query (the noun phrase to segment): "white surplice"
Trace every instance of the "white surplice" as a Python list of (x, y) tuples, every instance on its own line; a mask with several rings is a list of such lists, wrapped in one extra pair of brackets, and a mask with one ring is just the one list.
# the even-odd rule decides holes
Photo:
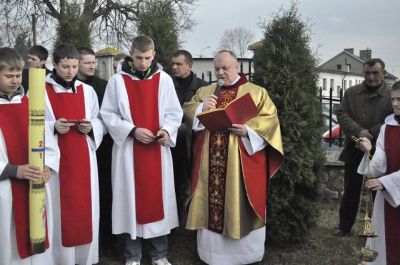
[[(183, 113), (179, 103), (171, 77), (163, 71), (157, 70), (160, 74), (158, 98), (159, 124), (161, 129), (165, 129), (169, 134), (170, 138), (168, 146), (161, 146), (162, 190), (162, 195), (164, 214), (164, 219), (154, 222), (146, 224), (137, 224), (136, 219), (133, 144), (133, 138), (128, 135), (135, 126), (131, 114), (129, 101), (124, 80), (122, 75), (127, 75), (131, 78), (137, 80), (137, 78), (122, 71), (114, 75), (109, 79), (102, 104), (101, 115), (114, 142), (112, 154), (112, 189), (113, 193), (112, 210), (112, 233), (116, 234), (129, 233), (132, 239), (136, 239), (136, 237), (147, 238), (151, 238), (169, 234), (171, 229), (178, 226), (178, 219), (174, 183), (173, 167), (170, 147), (175, 146), (177, 131), (181, 123)], [(151, 165), (152, 161), (142, 161)], [(153, 78), (154, 75), (148, 78)]]
[[(374, 177), (378, 177), (385, 189), (385, 191), (378, 190), (375, 197), (373, 215), (373, 223), (377, 237), (367, 239), (366, 246), (371, 249), (375, 249), (378, 253), (376, 260), (366, 264), (375, 265), (386, 265), (385, 225), (384, 216), (384, 201), (386, 200), (391, 206), (396, 207), (400, 206), (400, 170), (387, 175), (385, 175), (387, 168), (387, 160), (385, 150), (385, 133), (386, 125), (399, 126), (399, 125), (392, 114), (385, 119), (385, 123), (381, 128), (376, 144), (376, 150), (370, 163), (368, 172), (368, 160), (366, 154), (358, 167), (358, 174), (367, 174)], [(395, 142), (391, 144), (399, 144)]]
[[(0, 181), (0, 240), (1, 244), (0, 251), (0, 264), (15, 265), (34, 265), (53, 264), (52, 253), (53, 244), (52, 240), (53, 230), (53, 223), (52, 219), (53, 215), (52, 210), (52, 204), (49, 183), (45, 183), (46, 193), (46, 203), (47, 225), (49, 242), (50, 246), (44, 253), (38, 254), (22, 259), (20, 257), (18, 253), (16, 239), (14, 217), (12, 207), (12, 195), (11, 182), (9, 179)], [(59, 166), (59, 160), (60, 156), (57, 144), (55, 143), (54, 138), (48, 127), (45, 127), (45, 163), (52, 171), (51, 179), (56, 178)], [(9, 161), (4, 137), (0, 127), (0, 175)], [(17, 104), (21, 103), (21, 95), (16, 95), (10, 102), (4, 99), (0, 99), (0, 104)], [(17, 119), (20, 117), (14, 117)]]
[[(54, 178), (50, 181), (50, 185), (52, 194), (54, 219), (54, 246), (53, 251), (55, 260), (54, 265), (69, 265), (82, 264), (89, 265), (98, 263), (98, 250), (99, 216), (99, 195), (98, 172), (97, 166), (96, 151), (102, 141), (104, 129), (103, 124), (100, 119), (98, 99), (96, 93), (92, 87), (77, 80), (75, 83), (75, 87), (82, 85), (83, 89), (85, 108), (85, 118), (91, 121), (92, 127), (93, 137), (86, 135), (89, 150), (90, 162), (91, 186), (92, 220), (92, 235), (93, 239), (91, 243), (74, 247), (63, 247), (61, 239), (60, 196), (59, 178)], [(54, 132), (55, 117), (47, 93), (46, 96), (46, 121), (49, 125), (52, 131)], [(72, 90), (67, 90), (58, 84), (48, 75), (46, 78), (46, 82), (52, 85), (56, 93), (73, 93)], [(57, 139), (57, 134), (54, 134), (56, 141)], [(78, 165), (81, 161), (76, 161)]]

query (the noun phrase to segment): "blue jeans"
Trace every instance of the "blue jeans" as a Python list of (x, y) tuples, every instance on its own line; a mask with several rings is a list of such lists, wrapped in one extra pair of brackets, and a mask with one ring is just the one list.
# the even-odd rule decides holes
[[(142, 256), (142, 238), (136, 238), (135, 240), (131, 239), (130, 234), (123, 234), (122, 237), (125, 244), (124, 256), (126, 261), (140, 261)], [(147, 239), (146, 240), (150, 241), (151, 245), (150, 251), (150, 255), (153, 260), (161, 259), (162, 258), (167, 257), (168, 249), (168, 235)]]

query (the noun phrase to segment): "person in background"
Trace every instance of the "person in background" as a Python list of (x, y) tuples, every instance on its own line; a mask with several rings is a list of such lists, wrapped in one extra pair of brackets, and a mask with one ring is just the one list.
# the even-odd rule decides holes
[(100, 119), (98, 100), (94, 88), (76, 79), (80, 57), (76, 48), (66, 45), (61, 45), (55, 48), (53, 55), (54, 72), (46, 77), (46, 120), (55, 136), (61, 152), (59, 177), (51, 179), (52, 196), (54, 208), (54, 242), (53, 246), (54, 260), (54, 265), (88, 265), (98, 263), (99, 199), (98, 173), (96, 151), (102, 140), (104, 132), (103, 124)]
[[(111, 204), (112, 200), (111, 179), (111, 155), (113, 142), (111, 137), (107, 132), (103, 137), (102, 143), (96, 152), (99, 177), (100, 203), (100, 215), (99, 234), (100, 250), (102, 254), (107, 250), (113, 250), (116, 243), (111, 231)], [(85, 47), (79, 47), (77, 50), (80, 56), (77, 79), (93, 87), (98, 97), (100, 108), (102, 103), (107, 83), (107, 81), (95, 75), (96, 69), (96, 57), (94, 52), (92, 49)]]
[(178, 226), (178, 219), (174, 186), (172, 156), (169, 148), (174, 146), (178, 129), (182, 119), (182, 111), (170, 76), (154, 61), (155, 49), (153, 40), (147, 36), (139, 36), (133, 40), (130, 54), (121, 65), (121, 71), (111, 77), (108, 83), (101, 110), (102, 117), (114, 141), (112, 156), (112, 186), (113, 190), (112, 213), (112, 228), (113, 234), (121, 234), (125, 242), (124, 256), (126, 261), (126, 265), (140, 265), (142, 254), (142, 239), (147, 239), (151, 244), (150, 253), (153, 265), (171, 265), (167, 259), (168, 251), (168, 235), (172, 229)]
[[(358, 145), (360, 150), (364, 152), (364, 156), (358, 168), (358, 173), (372, 177), (365, 182), (366, 188), (377, 192), (375, 198), (372, 223), (374, 227), (374, 230), (378, 237), (367, 239), (366, 247), (379, 252), (376, 260), (367, 264), (374, 265), (383, 265), (400, 264), (400, 256), (398, 252), (400, 243), (400, 232), (398, 228), (400, 224), (400, 145), (397, 143), (400, 138), (400, 80), (392, 85), (391, 94), (391, 98), (394, 114), (388, 116), (380, 130), (375, 147), (367, 137), (363, 136), (359, 141)], [(373, 153), (372, 161), (369, 161), (371, 153)]]
[(28, 164), (28, 139), (29, 103), (21, 85), (24, 62), (22, 57), (12, 48), (0, 48), (0, 238), (2, 242), (0, 249), (0, 264), (29, 265), (53, 264), (52, 249), (53, 221), (52, 217), (51, 196), (48, 183), (45, 184), (46, 194), (46, 217), (48, 244), (51, 249), (46, 249), (44, 253), (32, 255), (30, 247), (29, 222), (29, 181), (33, 181), (43, 178), (46, 183), (52, 175), (57, 174), (59, 165), (59, 150), (49, 129), (45, 126), (45, 161), (46, 165), (43, 171), (36, 167)]
[(334, 234), (337, 236), (343, 236), (348, 235), (355, 221), (358, 209), (362, 180), (362, 175), (357, 173), (358, 166), (363, 156), (363, 152), (356, 147), (356, 143), (352, 140), (352, 136), (357, 138), (366, 137), (374, 144), (376, 140), (379, 132), (379, 127), (383, 124), (385, 117), (392, 113), (390, 92), (384, 80), (386, 72), (384, 62), (378, 58), (374, 58), (364, 63), (364, 81), (360, 84), (353, 86), (346, 90), (343, 98), (336, 112), (338, 122), (346, 137), (344, 148), (339, 157), (339, 160), (345, 162), (344, 175), (344, 190), (339, 212), (339, 225)]
[[(189, 124), (183, 120), (179, 128), (175, 147), (171, 149), (174, 165), (175, 187), (176, 191), (179, 220), (180, 225), (183, 226), (186, 224), (187, 213), (186, 209), (189, 196), (189, 188), (191, 169), (191, 160), (192, 132)], [(185, 50), (177, 50), (174, 54), (171, 61), (172, 61), (173, 80), (176, 92), (181, 105), (189, 101), (195, 94), (197, 90), (201, 87), (208, 85), (208, 83), (196, 77), (196, 74), (191, 71), (193, 63), (193, 59), (191, 53)]]
[(47, 49), (40, 45), (35, 45), (37, 46), (32, 46), (28, 51), (27, 56), (28, 68), (25, 68), (22, 73), (22, 86), (25, 90), (25, 94), (28, 92), (29, 88), (29, 68), (42, 68), (46, 69), (46, 75), (50, 73), (51, 72), (50, 70), (46, 68), (45, 64), (49, 54), (47, 50)]
[(121, 53), (122, 54), (118, 54), (114, 55), (113, 60), (113, 65), (114, 73), (117, 73), (119, 69), (118, 70), (118, 65), (121, 65), (122, 63), (128, 55)]
[[(186, 117), (191, 119), (192, 129), (198, 132), (193, 149), (194, 158), (192, 176), (192, 191), (186, 228), (192, 230), (197, 230), (197, 248), (200, 259), (209, 264), (218, 265), (248, 264), (262, 260), (264, 253), (266, 214), (267, 188), (268, 178), (277, 171), (283, 160), (283, 149), (279, 121), (276, 108), (265, 89), (249, 82), (244, 75), (239, 75), (239, 68), (236, 55), (232, 51), (222, 50), (216, 54), (213, 61), (216, 78), (224, 81), (219, 94), (215, 96), (216, 84), (200, 88), (189, 102), (185, 103), (183, 108)], [(196, 115), (201, 112), (225, 106), (230, 102), (246, 93), (250, 93), (259, 113), (245, 124), (234, 124), (227, 130), (210, 132), (201, 124)]]

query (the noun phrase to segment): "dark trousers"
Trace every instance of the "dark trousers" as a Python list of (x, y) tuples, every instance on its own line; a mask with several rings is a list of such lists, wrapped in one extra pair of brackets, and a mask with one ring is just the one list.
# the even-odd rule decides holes
[(361, 188), (363, 176), (357, 173), (357, 170), (359, 163), (345, 163), (344, 174), (344, 191), (340, 207), (339, 218), (339, 228), (343, 231), (349, 233), (355, 221), (357, 214), (359, 205)]
[[(124, 255), (126, 261), (140, 261), (142, 256), (142, 238), (136, 238), (135, 240), (131, 239), (130, 234), (123, 234), (122, 236), (125, 244)], [(148, 240), (151, 244), (150, 250), (149, 250), (152, 260), (155, 260), (167, 257), (168, 251), (168, 235), (146, 239), (144, 240)]]

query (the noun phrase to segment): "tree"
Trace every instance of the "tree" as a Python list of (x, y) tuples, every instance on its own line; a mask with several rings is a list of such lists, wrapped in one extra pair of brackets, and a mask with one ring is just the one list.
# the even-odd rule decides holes
[(16, 38), (14, 48), (14, 49), (18, 51), (23, 58), (26, 58), (30, 46), (30, 40), (27, 38), (28, 34), (29, 33), (21, 33), (16, 36)]
[(310, 50), (310, 30), (299, 16), (296, 3), (292, 2), (291, 7), (287, 10), (282, 10), (275, 15), (270, 23), (265, 23), (263, 27), (265, 31), (261, 47), (255, 50), (254, 62), (255, 72), (255, 82), (267, 89), (278, 110), (282, 132), (285, 157), (285, 161), (278, 174), (270, 180), (268, 199), (268, 218), (269, 238), (278, 241), (298, 241), (303, 240), (308, 231), (315, 223), (318, 214), (314, 202), (317, 197), (318, 180), (321, 173), (324, 160), (320, 146), (320, 140), (323, 124), (321, 106), (317, 98), (318, 89), (317, 84), (317, 60)]
[[(141, 12), (148, 0), (6, 0), (0, 2), (0, 22), (6, 30), (3, 32), (4, 36), (8, 43), (12, 44), (14, 30), (19, 27), (24, 31), (29, 31), (32, 23), (32, 13), (37, 16), (38, 36), (44, 42), (53, 39), (57, 34), (57, 43), (63, 42), (80, 46), (89, 46), (95, 40), (97, 44), (100, 41), (113, 45), (117, 48), (123, 48), (129, 45), (136, 32), (136, 23)], [(193, 25), (190, 15), (193, 7), (196, 0), (172, 0), (171, 5), (179, 18), (178, 30), (183, 30)]]
[(248, 51), (248, 47), (254, 39), (254, 34), (250, 31), (242, 27), (238, 27), (233, 29), (225, 30), (223, 35), (221, 38), (219, 46), (219, 50), (227, 49), (232, 51), (239, 57), (243, 59)]
[(156, 55), (156, 61), (163, 65), (165, 70), (169, 72), (170, 66), (170, 62), (173, 54), (179, 47), (178, 35), (179, 29), (177, 26), (178, 24), (176, 13), (173, 8), (173, 1), (169, 0), (148, 0), (138, 17), (138, 33), (140, 34), (147, 35), (153, 39), (155, 43)]

